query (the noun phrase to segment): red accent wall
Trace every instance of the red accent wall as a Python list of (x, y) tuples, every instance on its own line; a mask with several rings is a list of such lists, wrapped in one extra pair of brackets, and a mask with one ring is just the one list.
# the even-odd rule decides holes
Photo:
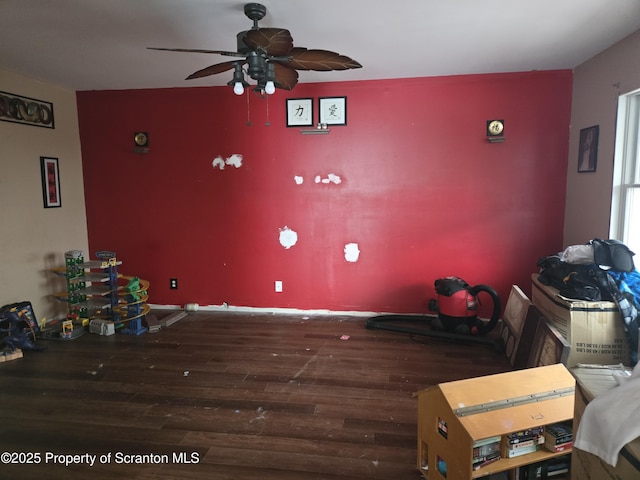
[[(102, 249), (113, 250), (123, 262), (121, 272), (151, 280), (150, 303), (218, 305), (394, 312), (426, 312), (428, 299), (434, 297), (433, 281), (444, 276), (460, 276), (472, 285), (486, 283), (497, 290), (505, 303), (512, 283), (528, 291), (538, 257), (562, 250), (572, 79), (571, 71), (534, 72), (298, 85), (293, 92), (279, 91), (268, 99), (238, 97), (227, 87), (78, 92), (78, 101), (90, 249), (89, 256)], [(299, 128), (286, 128), (285, 98), (313, 97), (317, 115), (317, 98), (327, 96), (347, 96), (347, 126), (333, 127), (329, 135), (302, 135)], [(505, 119), (505, 143), (490, 144), (485, 137), (486, 119)], [(133, 153), (133, 132), (149, 131), (150, 149), (148, 154)], [(242, 154), (242, 167), (213, 168), (214, 157)], [(286, 250), (279, 242), (280, 229), (286, 226), (298, 233), (298, 243)], [(345, 261), (344, 246), (352, 242), (359, 244), (360, 258), (354, 263)], [(315, 177), (327, 178), (331, 173), (340, 177), (341, 183), (315, 183)], [(179, 290), (168, 289), (171, 277), (179, 279)], [(274, 281), (283, 281), (283, 293), (274, 292)], [(293, 177), (300, 176), (305, 182), (298, 186)]]

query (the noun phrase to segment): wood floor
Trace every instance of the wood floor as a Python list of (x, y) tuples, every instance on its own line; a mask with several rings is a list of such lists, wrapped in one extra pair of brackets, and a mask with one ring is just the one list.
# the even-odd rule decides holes
[[(416, 467), (417, 392), (429, 385), (510, 370), (506, 358), (487, 346), (452, 343), (423, 336), (365, 329), (365, 319), (351, 317), (195, 312), (157, 333), (134, 336), (119, 334), (108, 337), (87, 334), (72, 341), (38, 341), (48, 348), (42, 352), (25, 351), (22, 359), (0, 364), (1, 452), (17, 452), (11, 460), (35, 461), (39, 464), (7, 464), (3, 455), (0, 479), (176, 479), (251, 480), (421, 479)], [(95, 465), (88, 466), (89, 456), (75, 458), (70, 466), (59, 464), (69, 455), (95, 454)], [(173, 312), (153, 312), (159, 319)]]

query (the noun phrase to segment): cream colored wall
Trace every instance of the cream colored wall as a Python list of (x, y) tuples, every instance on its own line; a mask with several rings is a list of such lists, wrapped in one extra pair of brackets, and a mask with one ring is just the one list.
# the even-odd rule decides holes
[[(52, 298), (53, 292), (65, 290), (65, 280), (50, 273), (50, 267), (64, 264), (64, 252), (73, 249), (87, 250), (88, 243), (80, 145), (75, 92), (49, 85), (5, 71), (0, 70), (0, 91), (52, 102), (54, 106), (55, 129), (51, 129), (0, 121), (0, 305), (26, 300), (31, 301), (38, 318), (46, 317), (51, 318), (66, 311), (66, 305)], [(43, 208), (40, 162), (40, 156), (57, 157), (59, 162), (62, 207), (47, 209)]]
[[(590, 59), (575, 69), (574, 74), (572, 112), (564, 235), (564, 246), (582, 244), (595, 237), (609, 238), (609, 231), (617, 105), (619, 95), (633, 91), (640, 88), (640, 30), (600, 54)], [(596, 173), (577, 173), (579, 138), (580, 129), (599, 124), (600, 131)]]

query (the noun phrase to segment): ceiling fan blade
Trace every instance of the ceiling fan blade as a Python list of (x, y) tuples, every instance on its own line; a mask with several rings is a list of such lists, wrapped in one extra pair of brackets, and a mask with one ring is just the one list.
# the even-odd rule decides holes
[(207, 67), (192, 74), (187, 77), (186, 80), (194, 79), (212, 75), (224, 72), (230, 70), (234, 68), (236, 64), (245, 62), (234, 61), (230, 61), (217, 64)]
[(245, 57), (245, 54), (237, 52), (223, 51), (216, 50), (196, 49), (171, 48), (170, 48), (147, 47), (147, 49), (166, 51), (196, 53), (217, 54), (229, 56)]
[(249, 47), (255, 49), (261, 49), (271, 56), (287, 56), (293, 47), (293, 40), (289, 31), (281, 28), (259, 28), (247, 31), (243, 41)]
[(275, 83), (276, 87), (285, 90), (292, 90), (298, 82), (298, 72), (294, 69), (290, 68), (287, 66), (277, 62), (271, 62), (273, 65), (276, 79), (274, 83)]
[(310, 50), (302, 47), (295, 47), (288, 53), (292, 58), (288, 65), (291, 68), (299, 70), (327, 71), (353, 69), (363, 67), (360, 63), (346, 56), (330, 51), (314, 49)]

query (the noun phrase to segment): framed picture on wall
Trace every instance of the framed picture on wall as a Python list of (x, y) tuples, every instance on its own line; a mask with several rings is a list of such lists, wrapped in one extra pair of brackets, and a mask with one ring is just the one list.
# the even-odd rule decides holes
[(578, 173), (587, 172), (595, 172), (597, 165), (598, 142), (599, 132), (599, 125), (586, 128), (580, 130), (579, 146), (578, 169)]
[(309, 126), (313, 126), (313, 98), (297, 98), (295, 99), (287, 99), (286, 102), (287, 127)]
[(58, 158), (44, 157), (40, 157), (41, 163), (41, 174), (43, 197), (44, 207), (46, 208), (61, 207), (60, 178), (59, 173)]
[(319, 100), (319, 109), (320, 111), (319, 120), (321, 124), (332, 125), (347, 125), (347, 101), (346, 97), (321, 97)]
[(0, 120), (10, 122), (47, 128), (55, 128), (54, 121), (53, 104), (49, 102), (6, 92), (0, 90)]

